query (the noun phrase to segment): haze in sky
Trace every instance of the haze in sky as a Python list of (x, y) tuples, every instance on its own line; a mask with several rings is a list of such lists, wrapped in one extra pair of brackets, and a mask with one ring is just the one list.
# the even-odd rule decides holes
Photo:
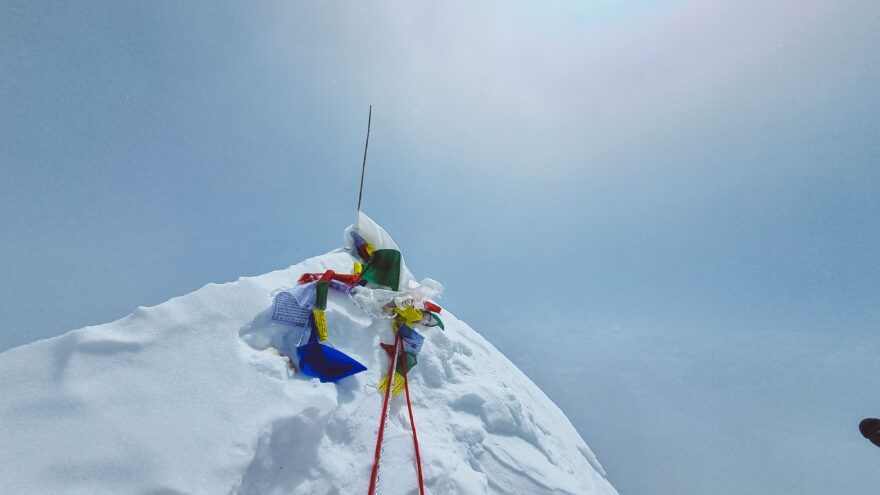
[(444, 304), (512, 358), (560, 405), (597, 454), (621, 494), (869, 494), (880, 484), (880, 451), (858, 436), (858, 420), (879, 414), (880, 193), (880, 58), (880, 3), (868, 1), (687, 1), (319, 3), (291, 2), (31, 2), (4, 0), (0, 5), (0, 265), (0, 350), (116, 318), (200, 287), (281, 268), (340, 246), (339, 231), (354, 218), (368, 104), (374, 112), (363, 209), (393, 233), (417, 276), (435, 276), (447, 286)]

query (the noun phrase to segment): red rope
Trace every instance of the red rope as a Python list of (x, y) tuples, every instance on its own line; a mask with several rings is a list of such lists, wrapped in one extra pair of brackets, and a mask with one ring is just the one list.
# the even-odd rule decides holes
[(407, 365), (407, 361), (405, 355), (402, 361), (403, 361), (403, 372), (406, 396), (407, 404), (413, 435), (414, 444), (418, 475), (420, 495), (424, 495), (424, 485), (419, 447), (413, 413), (411, 405), (409, 389), (408, 390)]
[(372, 469), (369, 490), (369, 495), (375, 495), (376, 482), (379, 468), (382, 443), (386, 421), (389, 399), (391, 395), (392, 384), (392, 378), (395, 371), (395, 362), (398, 355), (400, 336), (395, 333), (394, 351), (389, 368), (388, 377), (382, 411), (374, 457), (374, 463)]

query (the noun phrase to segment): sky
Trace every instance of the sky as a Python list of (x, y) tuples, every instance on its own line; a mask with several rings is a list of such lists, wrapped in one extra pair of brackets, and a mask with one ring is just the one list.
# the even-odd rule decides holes
[(860, 418), (880, 415), (880, 304), (880, 57), (880, 3), (857, 0), (501, 2), (242, 2), (0, 1), (0, 319), (0, 351), (87, 325), (103, 323), (203, 286), (282, 268), (341, 246), (341, 232), (354, 218), (368, 106), (374, 109), (363, 209), (392, 233), (417, 276), (437, 278), (447, 286), (443, 304), (498, 346), (560, 405), (602, 461), (621, 494), (875, 494), (880, 452), (857, 434)]

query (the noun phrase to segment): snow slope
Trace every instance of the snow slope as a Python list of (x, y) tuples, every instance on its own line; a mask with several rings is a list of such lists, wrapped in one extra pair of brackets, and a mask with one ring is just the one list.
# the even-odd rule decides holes
[[(0, 353), (0, 483), (4, 493), (27, 494), (346, 494), (367, 493), (382, 399), (375, 387), (389, 362), (378, 343), (394, 341), (389, 320), (373, 320), (343, 294), (331, 291), (327, 312), (331, 340), (337, 347), (367, 366), (369, 370), (332, 385), (289, 370), (284, 359), (266, 348), (281, 346), (283, 334), (294, 328), (269, 319), (274, 293), (294, 286), (301, 273), (330, 269), (349, 273), (355, 259), (340, 249), (286, 269), (221, 285), (213, 284), (151, 308), (142, 308), (116, 322), (81, 329)], [(445, 330), (428, 329), (418, 365), (409, 375), (427, 491), (434, 494), (615, 494), (594, 455), (562, 412), (517, 368), (474, 330), (444, 309)], [(382, 494), (418, 494), (411, 434), (403, 396), (397, 396), (392, 404), (381, 476)]]

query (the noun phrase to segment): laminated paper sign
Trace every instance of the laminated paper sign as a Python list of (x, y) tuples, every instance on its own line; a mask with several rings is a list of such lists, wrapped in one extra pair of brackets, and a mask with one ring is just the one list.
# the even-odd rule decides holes
[(306, 327), (311, 311), (299, 304), (293, 294), (289, 292), (281, 292), (276, 297), (274, 310), (272, 318), (277, 321), (291, 324), (300, 327)]

